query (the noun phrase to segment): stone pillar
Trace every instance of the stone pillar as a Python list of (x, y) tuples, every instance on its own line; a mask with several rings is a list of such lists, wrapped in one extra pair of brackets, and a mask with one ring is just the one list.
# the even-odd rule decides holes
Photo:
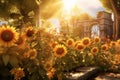
[(101, 39), (104, 39), (102, 40), (106, 39), (107, 35), (108, 36), (112, 37), (113, 34), (113, 30), (110, 30), (114, 28), (110, 28), (113, 26), (112, 16), (111, 18), (111, 13), (105, 12), (106, 11), (101, 11), (100, 13), (99, 11), (97, 18), (99, 19), (100, 29), (101, 33), (100, 34)]

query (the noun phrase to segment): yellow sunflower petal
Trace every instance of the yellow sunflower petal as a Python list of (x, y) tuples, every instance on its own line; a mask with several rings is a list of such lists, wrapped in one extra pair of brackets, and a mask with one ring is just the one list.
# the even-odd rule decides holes
[(94, 53), (98, 53), (98, 47), (94, 47), (91, 49), (91, 53), (96, 54)]
[(101, 40), (99, 37), (95, 37), (94, 40), (95, 43), (99, 43)]
[(88, 37), (86, 37), (82, 39), (82, 44), (85, 44), (83, 45), (88, 46), (90, 43), (90, 38)]
[(74, 40), (71, 38), (67, 40), (66, 43), (68, 47), (73, 47), (74, 43)]
[(18, 34), (20, 33), (17, 33), (14, 27), (6, 26), (7, 27), (3, 26), (0, 28), (0, 42), (3, 46), (8, 47), (13, 46), (18, 38)]
[(25, 33), (26, 38), (28, 39), (32, 37), (35, 33), (35, 29), (34, 31), (33, 27), (29, 26), (31, 27), (26, 28)]
[(54, 49), (53, 48), (54, 54), (56, 57), (60, 57), (60, 58), (66, 55), (67, 51), (66, 47), (63, 45), (56, 45)]

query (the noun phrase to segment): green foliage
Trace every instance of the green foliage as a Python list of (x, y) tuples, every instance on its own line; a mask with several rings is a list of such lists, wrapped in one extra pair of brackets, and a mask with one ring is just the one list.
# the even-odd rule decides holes
[(10, 59), (10, 56), (8, 55), (3, 55), (2, 57), (5, 67), (7, 65)]
[(111, 12), (112, 10), (112, 6), (110, 0), (99, 0), (102, 4), (105, 9)]
[(15, 56), (11, 56), (9, 62), (13, 67), (18, 67), (18, 58)]
[[(14, 22), (15, 26), (22, 26), (20, 25), (27, 23), (25, 24), (30, 23), (35, 25), (35, 21), (39, 19), (36, 18), (38, 18), (39, 12), (39, 5), (40, 1), (36, 0), (1, 0), (0, 3), (0, 10), (1, 14), (0, 12), (0, 17), (6, 19), (4, 20), (8, 20), (10, 18), (14, 19)], [(32, 11), (32, 15), (30, 15), (31, 13)]]
[[(23, 40), (25, 42), (21, 48), (19, 44), (12, 45), (11, 47), (0, 45), (0, 75), (6, 77), (6, 79), (9, 77), (13, 80), (16, 76), (17, 71), (15, 70), (18, 69), (18, 71), (22, 71), (22, 76), (20, 76), (21, 80), (48, 80), (60, 79), (65, 77), (64, 73), (67, 71), (68, 72), (75, 69), (76, 68), (82, 66), (96, 66), (100, 67), (103, 71), (110, 71), (108, 70), (114, 71), (111, 67), (120, 65), (119, 61), (120, 59), (119, 57), (115, 58), (116, 59), (113, 58), (116, 53), (116, 47), (115, 42), (116, 44), (118, 43), (114, 41), (115, 43), (113, 44), (108, 43), (100, 41), (100, 39), (96, 40), (88, 38), (84, 38), (82, 39), (74, 37), (72, 38), (73, 40), (72, 46), (68, 44), (67, 43), (71, 35), (67, 36), (65, 36), (65, 35), (61, 37), (61, 34), (57, 35), (53, 33), (53, 34), (48, 32), (42, 28), (34, 27), (33, 26), (33, 31), (36, 31), (34, 35), (33, 33), (33, 36), (29, 37), (26, 35), (28, 37), (22, 37), (25, 38), (25, 41)], [(65, 47), (67, 49), (67, 53), (62, 57), (56, 56), (55, 53), (55, 49), (54, 51), (56, 45), (61, 45)], [(52, 42), (58, 42), (53, 46), (55, 47), (51, 46)], [(102, 45), (106, 45), (108, 46), (104, 49), (103, 50)], [(93, 47), (97, 47), (97, 50), (92, 51)], [(60, 50), (58, 47), (58, 50), (56, 52), (57, 53), (61, 52), (61, 48)], [(120, 42), (119, 45), (118, 44), (117, 49), (119, 49)], [(24, 35), (25, 34), (27, 33), (23, 31)], [(82, 46), (81, 48), (80, 44), (82, 44)], [(62, 51), (62, 52), (66, 52), (66, 51)], [(27, 28), (25, 29), (30, 29), (28, 28)], [(79, 43), (79, 47), (78, 46)]]

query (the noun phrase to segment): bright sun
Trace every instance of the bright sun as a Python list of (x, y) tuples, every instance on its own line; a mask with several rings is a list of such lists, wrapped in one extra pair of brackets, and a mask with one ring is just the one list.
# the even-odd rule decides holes
[(63, 0), (64, 8), (66, 11), (70, 11), (75, 5), (77, 2), (77, 0)]

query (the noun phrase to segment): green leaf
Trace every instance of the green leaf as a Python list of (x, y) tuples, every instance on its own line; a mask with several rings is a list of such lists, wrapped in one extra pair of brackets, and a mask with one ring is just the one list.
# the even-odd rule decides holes
[(30, 11), (28, 14), (29, 18), (33, 18), (35, 14), (34, 11)]
[(5, 66), (8, 64), (9, 60), (10, 56), (9, 58), (9, 55), (3, 55), (2, 58)]
[(32, 42), (31, 45), (31, 47), (35, 47), (38, 43), (39, 42)]
[(35, 73), (31, 76), (30, 80), (37, 80), (37, 74)]
[(10, 63), (13, 67), (17, 67), (18, 65), (18, 60), (16, 56), (11, 56), (9, 61)]

